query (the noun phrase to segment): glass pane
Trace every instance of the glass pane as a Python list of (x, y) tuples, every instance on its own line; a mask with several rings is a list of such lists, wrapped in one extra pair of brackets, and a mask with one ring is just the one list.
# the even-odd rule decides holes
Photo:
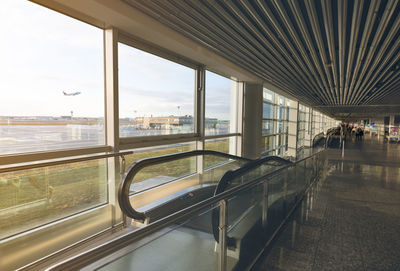
[(313, 158), (310, 158), (305, 161), (306, 163), (306, 183), (309, 184), (312, 182), (314, 175), (314, 162)]
[(228, 229), (227, 244), (231, 251), (235, 248), (240, 251), (240, 259), (234, 270), (245, 270), (258, 253), (264, 246), (266, 239), (262, 222), (264, 187), (262, 183), (253, 188), (239, 193), (233, 198), (229, 199), (227, 204), (228, 214)]
[(284, 126), (282, 121), (278, 121), (280, 122), (277, 122), (277, 131), (275, 132), (280, 133), (286, 132), (284, 130)]
[[(211, 150), (225, 153), (230, 154), (235, 154), (234, 149), (236, 141), (235, 142), (235, 137), (229, 137), (227, 138), (222, 138), (205, 140), (205, 149), (207, 150)], [(206, 155), (204, 158), (204, 168), (208, 168), (228, 161), (231, 160), (226, 158), (211, 155)]]
[(270, 104), (266, 103), (263, 103), (263, 118), (266, 119), (272, 119), (274, 118), (273, 113), (274, 106)]
[(5, 26), (2, 31), (3, 38), (0, 44), (0, 91), (2, 95), (0, 105), (0, 155), (14, 153), (40, 151), (98, 145), (104, 145), (104, 100), (103, 31), (97, 28), (28, 1), (14, 0), (3, 0), (0, 12), (0, 24)]
[(118, 44), (119, 78), (119, 91), (120, 137), (152, 136), (173, 134), (194, 133), (194, 80), (195, 70), (121, 43)]
[(273, 134), (273, 121), (271, 120), (263, 120), (262, 125), (262, 134), (264, 135)]
[(278, 107), (278, 117), (276, 117), (280, 120), (284, 120), (286, 116), (286, 113), (285, 115), (286, 108), (284, 107)]
[(281, 174), (276, 176), (275, 176), (268, 181), (268, 227), (270, 231), (274, 231), (285, 217), (285, 208), (284, 201), (285, 203), (284, 194), (284, 181), (285, 175)]
[(274, 136), (268, 136), (263, 138), (263, 151), (267, 151), (270, 150), (274, 148)]
[(296, 164), (296, 173), (297, 185), (298, 193), (303, 193), (301, 192), (305, 191), (306, 183), (306, 177), (305, 172), (306, 174), (305, 167), (305, 161), (299, 162), (301, 163)]
[(284, 97), (279, 95), (278, 98), (277, 104), (283, 106), (285, 105), (284, 100), (285, 102), (285, 98)]
[(83, 162), (13, 172), (0, 174), (0, 238), (42, 225), (49, 222), (107, 203), (108, 199), (107, 192), (106, 161), (105, 159)]
[[(103, 271), (110, 270), (116, 271), (123, 270), (193, 270), (203, 270), (205, 271), (218, 270), (219, 251), (216, 247), (216, 243), (211, 226), (211, 216), (213, 208), (194, 216), (185, 222), (178, 223), (173, 227), (169, 227), (169, 229), (165, 229), (154, 235), (154, 239), (142, 246), (117, 259), (111, 263), (98, 269)], [(237, 260), (228, 256), (227, 261), (228, 269), (232, 269)], [(216, 212), (219, 212), (219, 208), (215, 208)]]
[(232, 111), (231, 104), (235, 104), (237, 83), (234, 81), (206, 70), (206, 83), (205, 90), (206, 88), (205, 103), (205, 135), (214, 135), (225, 134), (236, 131), (231, 130), (231, 122), (234, 121), (232, 114), (235, 111)]
[[(132, 182), (131, 189), (131, 193), (137, 193), (144, 190), (164, 184), (196, 172), (196, 156), (182, 159), (146, 167), (140, 170)], [(184, 143), (137, 149), (134, 150), (134, 154), (125, 156), (127, 167), (137, 161), (142, 159), (188, 151), (195, 150), (195, 143), (190, 142), (188, 143)]]
[(297, 198), (296, 182), (297, 184), (296, 177), (296, 171), (295, 167), (290, 167), (289, 169), (288, 167), (287, 184), (287, 202), (288, 210), (290, 210), (294, 205), (298, 197)]
[(273, 92), (269, 90), (264, 88), (263, 91), (263, 100), (265, 101), (274, 102), (274, 94), (275, 96), (274, 92)]

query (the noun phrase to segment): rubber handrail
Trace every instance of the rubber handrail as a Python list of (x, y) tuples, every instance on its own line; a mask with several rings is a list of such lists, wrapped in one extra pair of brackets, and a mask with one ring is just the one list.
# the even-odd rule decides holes
[(256, 168), (265, 163), (271, 161), (277, 161), (283, 164), (287, 164), (289, 165), (294, 163), (286, 159), (276, 156), (267, 156), (256, 160), (254, 160), (243, 166), (235, 170), (228, 170), (222, 177), (218, 184), (215, 192), (214, 195), (216, 195), (225, 191), (226, 187), (229, 183), (229, 181), (244, 175), (246, 173), (251, 170)]
[(166, 155), (142, 159), (134, 163), (130, 166), (125, 174), (122, 182), (119, 188), (118, 193), (118, 199), (120, 207), (123, 213), (129, 217), (139, 221), (144, 222), (147, 217), (145, 213), (136, 211), (132, 206), (129, 199), (130, 189), (131, 184), (136, 174), (142, 169), (146, 167), (164, 163), (182, 159), (189, 157), (197, 156), (202, 155), (211, 155), (218, 156), (231, 159), (244, 161), (249, 162), (253, 160), (233, 155), (215, 151), (207, 150), (196, 150), (192, 151), (189, 151)]
[(313, 138), (312, 145), (314, 147), (318, 144), (319, 144), (320, 141), (325, 138), (324, 133), (322, 132), (318, 134)]

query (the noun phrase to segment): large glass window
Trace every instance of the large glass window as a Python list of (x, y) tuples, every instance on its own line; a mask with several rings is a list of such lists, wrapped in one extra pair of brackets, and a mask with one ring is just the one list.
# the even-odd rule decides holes
[(274, 149), (274, 136), (267, 136), (263, 138), (263, 152), (267, 152)]
[(275, 94), (275, 93), (267, 89), (263, 89), (263, 113), (262, 134), (264, 137), (263, 142), (264, 140), (263, 153), (268, 154), (285, 155), (285, 150), (286, 152), (288, 142), (282, 139), (288, 137), (288, 123), (290, 112), (289, 108), (291, 101), (283, 96)]
[(236, 103), (236, 82), (232, 80), (206, 70), (205, 103), (205, 135), (214, 135), (227, 134), (231, 132), (237, 132), (235, 131), (231, 131), (231, 124), (234, 119), (231, 113), (231, 106)]
[(263, 100), (269, 102), (274, 102), (274, 98), (275, 96), (274, 92), (273, 92), (269, 90), (264, 88), (263, 91)]
[(106, 164), (106, 159), (99, 159), (90, 161), (75, 163), (4, 173), (0, 174), (0, 239), (44, 224), (97, 206), (108, 202), (107, 188)]
[(271, 104), (267, 103), (263, 103), (263, 118), (266, 119), (272, 119), (274, 118), (273, 113), (274, 106)]
[(0, 24), (4, 26), (2, 30), (2, 39), (0, 43), (0, 93), (2, 93), (0, 103), (0, 155), (14, 153), (40, 151), (67, 148), (71, 148), (104, 144), (104, 102), (103, 31), (97, 28), (50, 10), (28, 1), (16, 0), (2, 0), (0, 14)]
[(118, 59), (119, 65), (119, 93), (120, 137), (126, 137), (150, 136), (191, 133), (194, 133), (194, 98), (195, 70), (121, 43), (118, 43), (118, 49), (119, 55)]
[(277, 118), (280, 120), (283, 120), (287, 117), (285, 113), (286, 109), (285, 107), (279, 106), (278, 109), (278, 114)]
[(297, 148), (300, 148), (306, 144), (306, 133), (307, 125), (306, 125), (309, 121), (309, 108), (305, 106), (300, 104), (299, 106), (299, 110), (298, 115), (299, 113), (298, 122), (298, 129), (297, 134), (298, 132), (297, 141)]
[(265, 135), (272, 134), (273, 132), (273, 121), (271, 120), (263, 120), (262, 127), (262, 134)]
[[(161, 185), (196, 172), (196, 156), (177, 160), (169, 162), (146, 167), (139, 171), (132, 182), (131, 189), (131, 193), (137, 193), (147, 189)], [(192, 142), (182, 143), (136, 149), (134, 150), (134, 154), (125, 156), (127, 165), (130, 165), (135, 162), (142, 159), (159, 156), (194, 150), (196, 145)]]
[[(231, 152), (231, 146), (235, 141), (235, 137), (226, 137), (224, 138), (211, 139), (205, 140), (205, 149), (207, 150), (211, 150), (225, 153), (230, 154), (236, 154)], [(204, 168), (209, 168), (228, 161), (229, 159), (221, 157), (206, 155), (204, 158)]]

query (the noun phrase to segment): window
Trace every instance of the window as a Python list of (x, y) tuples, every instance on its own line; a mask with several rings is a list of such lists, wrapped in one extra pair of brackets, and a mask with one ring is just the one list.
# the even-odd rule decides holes
[(267, 152), (274, 149), (274, 136), (267, 136), (263, 138), (263, 153)]
[[(225, 153), (230, 154), (235, 154), (233, 150), (235, 149), (231, 146), (231, 145), (235, 143), (235, 137), (225, 137), (223, 138), (211, 139), (205, 140), (205, 149), (207, 150), (211, 150)], [(212, 156), (211, 155), (208, 155), (204, 156), (204, 168), (209, 168), (228, 161), (230, 160), (228, 158)]]
[(271, 120), (263, 120), (262, 133), (264, 135), (272, 134), (273, 132), (273, 121)]
[(309, 108), (305, 106), (300, 104), (299, 106), (299, 110), (298, 115), (299, 113), (298, 129), (297, 134), (298, 132), (297, 143), (297, 148), (299, 148), (305, 145), (306, 143), (306, 134), (307, 124), (311, 125), (309, 122)]
[(274, 92), (273, 92), (269, 90), (264, 88), (263, 93), (263, 100), (269, 102), (274, 102), (274, 98), (275, 96)]
[(215, 135), (226, 134), (237, 131), (231, 131), (231, 123), (236, 120), (230, 112), (235, 113), (236, 108), (231, 108), (232, 104), (236, 104), (236, 92), (237, 83), (234, 81), (206, 70), (205, 100), (205, 135)]
[(271, 150), (277, 150), (273, 151), (278, 155), (285, 155), (285, 151), (287, 151), (287, 139), (286, 141), (283, 139), (288, 137), (288, 126), (290, 113), (289, 106), (291, 105), (291, 101), (283, 96), (275, 94), (275, 93), (267, 89), (263, 89), (263, 112), (262, 135), (264, 136), (264, 140), (263, 153), (266, 154), (266, 153), (271, 154)]
[(2, 95), (0, 103), (0, 155), (15, 153), (39, 151), (100, 145), (104, 145), (104, 102), (103, 31), (97, 28), (50, 10), (28, 1), (12, 0), (3, 0), (0, 12), (0, 24), (5, 26), (2, 31), (3, 38), (0, 44), (0, 91)]
[(278, 114), (277, 118), (280, 120), (283, 120), (287, 117), (285, 112), (286, 110), (286, 108), (284, 107), (279, 106), (278, 109)]
[(121, 43), (118, 44), (119, 78), (119, 91), (120, 137), (133, 137), (177, 134), (194, 133), (194, 108), (195, 70), (129, 46)]
[(0, 239), (44, 224), (100, 205), (108, 202), (106, 168), (107, 166), (106, 159), (99, 159), (90, 161), (39, 168), (0, 174), (0, 229)]
[(272, 104), (264, 103), (263, 104), (263, 118), (266, 119), (272, 119), (274, 118), (273, 113), (274, 106)]
[[(138, 193), (149, 188), (161, 185), (194, 173), (196, 172), (196, 156), (176, 160), (166, 163), (158, 164), (146, 167), (139, 171), (132, 182), (131, 189), (131, 193)], [(192, 142), (184, 143), (166, 145), (154, 147), (143, 148), (134, 150), (134, 154), (126, 156), (126, 162), (127, 166), (139, 160), (152, 157), (165, 155), (194, 150), (196, 145)]]

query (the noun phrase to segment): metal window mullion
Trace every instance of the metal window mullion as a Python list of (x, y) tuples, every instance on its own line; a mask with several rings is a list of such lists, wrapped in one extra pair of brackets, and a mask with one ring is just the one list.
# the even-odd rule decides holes
[(296, 159), (297, 157), (298, 144), (299, 136), (299, 130), (300, 114), (300, 103), (297, 103), (297, 117), (296, 132)]
[[(114, 28), (104, 30), (104, 49), (105, 93), (105, 124), (106, 144), (110, 146), (114, 152), (118, 152), (120, 148), (119, 135), (119, 114), (118, 81), (118, 30)], [(108, 191), (108, 201), (111, 207), (111, 227), (113, 227), (122, 221), (122, 213), (119, 207), (118, 200), (118, 187), (121, 181), (120, 168), (120, 163), (119, 158), (107, 158), (107, 165)]]
[(111, 151), (111, 146), (97, 146), (84, 148), (64, 149), (47, 151), (30, 153), (21, 153), (5, 155), (0, 156), (0, 165), (6, 165), (24, 163), (37, 162), (35, 161), (45, 160), (60, 159), (69, 157), (85, 155), (89, 155), (97, 153), (103, 153)]
[(263, 192), (262, 211), (262, 224), (264, 228), (266, 228), (268, 223), (268, 212), (269, 204), (268, 204), (269, 182), (270, 179), (266, 179), (263, 184)]
[(219, 271), (223, 271), (227, 270), (227, 232), (228, 224), (227, 226), (228, 220), (228, 211), (227, 204), (228, 204), (227, 200), (221, 200), (219, 204), (219, 252), (220, 252), (218, 265), (218, 269)]
[(243, 125), (244, 105), (244, 83), (242, 82), (238, 82), (237, 101), (237, 106), (236, 110), (237, 110), (236, 120), (237, 124), (236, 123), (237, 127), (236, 133), (240, 134), (239, 135), (235, 137), (236, 147), (236, 151), (235, 155), (240, 156), (242, 156), (242, 145)]
[[(196, 142), (196, 150), (205, 150), (205, 83), (206, 77), (205, 79), (206, 73), (204, 67), (201, 66), (196, 69), (195, 80), (195, 133), (197, 134), (198, 138)], [(197, 156), (196, 161), (196, 169), (197, 173), (202, 174), (204, 171), (204, 156)]]

